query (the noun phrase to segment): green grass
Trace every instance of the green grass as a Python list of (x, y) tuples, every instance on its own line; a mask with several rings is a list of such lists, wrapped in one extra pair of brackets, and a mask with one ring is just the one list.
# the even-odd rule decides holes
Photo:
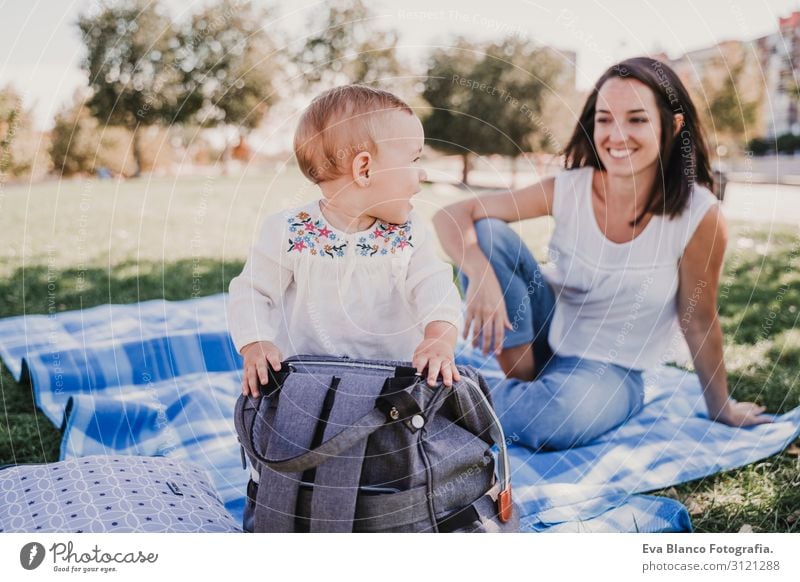
[[(1, 199), (0, 228), (5, 242), (0, 248), (0, 317), (72, 310), (108, 303), (128, 303), (159, 298), (177, 300), (226, 291), (230, 279), (239, 273), (260, 219), (267, 213), (312, 199), (316, 193), (293, 171), (282, 174), (224, 178), (146, 179), (119, 184), (112, 182), (51, 182), (28, 188), (6, 188)], [(734, 223), (720, 293), (720, 314), (726, 338), (726, 360), (733, 397), (765, 404), (771, 412), (784, 412), (800, 404), (800, 321), (800, 236), (790, 231)], [(689, 508), (697, 531), (732, 532), (747, 524), (755, 531), (784, 532), (800, 531), (800, 461), (793, 449), (745, 467), (654, 493), (678, 499)], [(49, 462), (58, 460), (61, 434), (36, 408), (29, 387), (17, 384), (4, 366), (0, 370), (2, 413), (0, 420), (0, 464)], [(519, 223), (516, 227), (540, 259), (551, 227), (548, 221), (536, 220)], [(415, 206), (425, 215), (465, 194), (426, 187)]]
[[(800, 405), (800, 245), (800, 236), (787, 229), (772, 229), (736, 223), (731, 229), (730, 246), (720, 287), (719, 310), (726, 343), (726, 363), (731, 393), (738, 400), (754, 401), (766, 406), (769, 412), (782, 413)], [(690, 511), (695, 528), (700, 532), (735, 532), (746, 526), (757, 532), (800, 532), (800, 460), (796, 446), (787, 451), (737, 470), (729, 471), (654, 493), (672, 497), (684, 503)]]

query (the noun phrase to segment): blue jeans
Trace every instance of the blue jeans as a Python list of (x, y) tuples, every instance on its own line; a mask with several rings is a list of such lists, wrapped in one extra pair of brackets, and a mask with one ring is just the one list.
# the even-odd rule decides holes
[[(572, 356), (562, 356), (553, 352), (547, 340), (548, 332), (555, 305), (554, 291), (543, 277), (538, 264), (523, 241), (504, 221), (497, 219), (483, 219), (474, 223), (479, 245), (490, 262), (503, 292), (507, 311), (514, 330), (507, 330), (503, 343), (504, 349), (532, 343), (536, 366), (535, 379), (531, 381), (508, 378), (498, 383), (492, 390), (493, 403), (508, 439), (535, 449), (563, 449), (584, 444), (623, 423), (641, 410), (644, 398), (644, 386), (641, 371), (609, 363)], [(466, 291), (469, 281), (463, 273), (458, 273), (462, 288)]]

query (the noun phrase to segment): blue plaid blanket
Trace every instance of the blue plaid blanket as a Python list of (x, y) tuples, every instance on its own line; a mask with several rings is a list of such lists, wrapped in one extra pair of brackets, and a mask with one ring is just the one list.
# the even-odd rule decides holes
[[(169, 456), (205, 467), (232, 516), (241, 522), (248, 472), (243, 470), (231, 414), (240, 390), (241, 357), (235, 352), (226, 328), (224, 294), (176, 302), (157, 300), (125, 305), (108, 304), (78, 311), (0, 319), (0, 356), (16, 379), (30, 380), (37, 405), (54, 424), (64, 429), (60, 459), (102, 454)], [(699, 382), (694, 374), (663, 366), (648, 376), (644, 411), (628, 422), (585, 446), (564, 451), (537, 453), (519, 445), (510, 445), (515, 500), (520, 506), (523, 531), (692, 531), (687, 508), (673, 500), (643, 493), (745, 465), (781, 451), (800, 434), (800, 408), (776, 418), (776, 423), (743, 429), (730, 428), (707, 420)], [(492, 384), (503, 377), (495, 361), (461, 343), (456, 361), (477, 367)]]

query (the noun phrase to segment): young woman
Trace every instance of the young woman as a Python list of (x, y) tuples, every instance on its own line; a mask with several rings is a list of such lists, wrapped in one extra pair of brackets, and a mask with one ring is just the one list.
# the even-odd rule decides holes
[[(506, 429), (530, 447), (567, 448), (592, 440), (639, 412), (643, 403), (642, 371), (658, 364), (676, 347), (669, 344), (680, 326), (691, 352), (711, 419), (736, 427), (772, 421), (762, 406), (729, 398), (716, 300), (727, 237), (726, 223), (713, 193), (706, 145), (695, 109), (683, 84), (667, 65), (649, 58), (631, 58), (608, 69), (599, 79), (586, 102), (565, 153), (566, 171), (523, 189), (483, 196), (451, 205), (438, 212), (433, 220), (444, 249), (459, 267), (467, 304), (464, 338), (471, 332), (486, 354), (491, 347), (508, 379), (498, 385), (492, 397)], [(548, 264), (541, 268), (507, 223), (551, 214), (555, 221)]]

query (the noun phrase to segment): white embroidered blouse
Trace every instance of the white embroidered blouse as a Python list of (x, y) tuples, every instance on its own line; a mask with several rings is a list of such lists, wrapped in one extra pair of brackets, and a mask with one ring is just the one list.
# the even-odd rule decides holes
[(271, 341), (280, 349), (284, 358), (299, 354), (323, 354), (373, 359), (410, 360), (414, 351), (423, 338), (425, 326), (432, 321), (447, 321), (461, 331), (463, 325), (460, 296), (452, 280), (452, 268), (437, 256), (432, 235), (416, 211), (412, 211), (407, 222), (399, 225), (377, 221), (368, 229), (348, 234), (331, 226), (322, 215), (318, 199), (310, 203), (266, 217), (242, 272), (230, 281), (227, 311), (231, 336), (237, 351), (254, 341)]

